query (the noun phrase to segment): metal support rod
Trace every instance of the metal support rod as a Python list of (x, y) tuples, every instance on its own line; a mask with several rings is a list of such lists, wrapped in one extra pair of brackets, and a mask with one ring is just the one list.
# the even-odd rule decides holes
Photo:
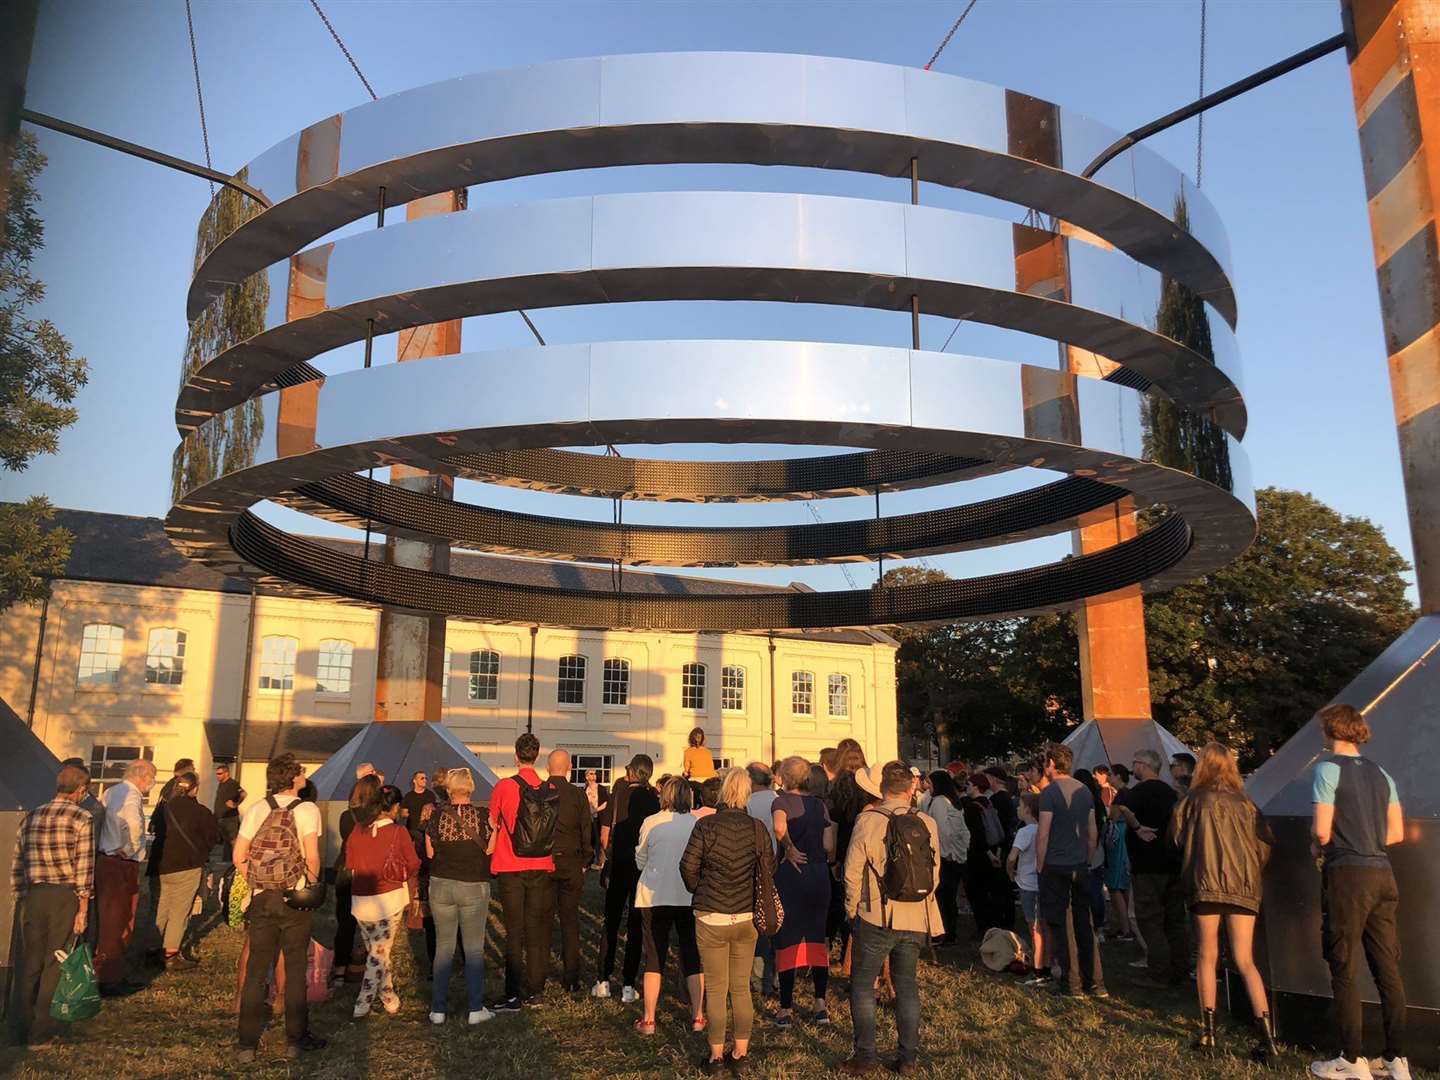
[(239, 781), (243, 769), (245, 741), (249, 709), (250, 687), (253, 671), (253, 662), (258, 596), (257, 590), (252, 586), (250, 592), (249, 613), (246, 636), (246, 650), (243, 665), (241, 694), (237, 722), (237, 741), (234, 776)]
[(911, 201), (912, 205), (919, 205), (919, 198), (918, 157), (912, 157), (910, 164), (911, 190)]
[[(883, 586), (884, 566), (884, 555), (883, 550), (879, 552), (877, 580), (877, 586)], [(875, 490), (875, 517), (878, 524), (881, 516), (880, 503), (880, 488), (877, 486)]]
[(1340, 33), (1223, 88), (1203, 97), (1192, 103), (1130, 132), (1107, 148), (1086, 167), (1080, 176), (1089, 179), (1102, 167), (1118, 155), (1141, 141), (1242, 94), (1254, 89), (1347, 45), (1349, 35)]
[(531, 625), (530, 630), (529, 678), (526, 729), (527, 733), (533, 733), (533, 710), (535, 686), (536, 642), (538, 634), (538, 625)]
[(911, 300), (912, 330), (912, 348), (918, 351), (921, 347), (920, 326), (920, 306), (918, 296), (912, 296)]
[(546, 342), (543, 338), (533, 322), (524, 310), (519, 310), (519, 313), (532, 334), (540, 346), (545, 346)]
[(24, 108), (20, 115), (24, 121), (176, 170), (227, 186), (242, 193), (268, 209), (272, 206), (270, 200), (255, 188), (220, 171), (59, 119)]
[(769, 671), (770, 677), (770, 758), (772, 762), (776, 759), (777, 747), (777, 721), (776, 712), (777, 698), (776, 675), (776, 664), (775, 660), (776, 648), (775, 639), (773, 633), (768, 636)]
[(33, 730), (35, 712), (47, 625), (50, 600), (49, 590), (43, 597), (37, 632), (37, 638), (27, 714), (27, 727)]

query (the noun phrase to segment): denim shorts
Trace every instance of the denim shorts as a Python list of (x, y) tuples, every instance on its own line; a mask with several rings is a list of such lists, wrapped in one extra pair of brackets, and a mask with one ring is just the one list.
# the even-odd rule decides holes
[(1020, 890), (1019, 894), (1022, 911), (1027, 923), (1033, 927), (1037, 920), (1039, 891)]

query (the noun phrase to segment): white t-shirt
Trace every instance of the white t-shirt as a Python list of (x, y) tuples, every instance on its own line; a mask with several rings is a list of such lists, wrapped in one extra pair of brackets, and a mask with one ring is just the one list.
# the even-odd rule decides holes
[(1036, 824), (1032, 823), (1023, 826), (1017, 831), (1013, 843), (1013, 849), (1019, 852), (1015, 878), (1017, 886), (1021, 891), (1038, 892), (1038, 878), (1035, 846), (1038, 829)]
[(750, 816), (762, 822), (766, 827), (771, 837), (772, 845), (775, 845), (775, 829), (773, 815), (773, 807), (776, 797), (776, 792), (769, 790), (753, 792), (747, 802), (747, 809)]
[[(319, 808), (313, 803), (301, 802), (295, 794), (278, 794), (274, 799), (281, 808), (291, 808), (297, 831), (303, 845), (305, 838), (313, 836), (318, 838), (324, 832)], [(247, 840), (254, 840), (272, 810), (267, 799), (261, 799), (249, 807), (242, 818), (238, 834)]]

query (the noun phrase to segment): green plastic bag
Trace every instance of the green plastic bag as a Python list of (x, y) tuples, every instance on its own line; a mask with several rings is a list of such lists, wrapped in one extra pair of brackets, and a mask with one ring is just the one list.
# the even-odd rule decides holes
[(55, 955), (60, 967), (59, 979), (51, 1004), (51, 1016), (57, 1020), (71, 1022), (92, 1018), (100, 1012), (101, 1000), (89, 945), (82, 941), (67, 951), (57, 949)]
[(230, 927), (238, 929), (243, 927), (245, 923), (245, 912), (248, 907), (250, 898), (250, 889), (247, 881), (242, 872), (237, 869), (232, 879), (227, 915), (227, 922)]

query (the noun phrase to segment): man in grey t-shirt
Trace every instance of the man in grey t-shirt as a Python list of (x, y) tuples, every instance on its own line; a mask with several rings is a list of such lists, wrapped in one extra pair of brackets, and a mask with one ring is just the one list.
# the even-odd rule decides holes
[[(1055, 992), (1071, 997), (1083, 992), (1097, 998), (1107, 998), (1091, 918), (1089, 862), (1099, 840), (1093, 797), (1087, 788), (1070, 776), (1074, 755), (1068, 746), (1052, 743), (1045, 750), (1047, 785), (1039, 796), (1039, 819), (1036, 840), (1036, 859), (1040, 874), (1040, 912), (1049, 929), (1062, 972)], [(1067, 921), (1072, 924), (1080, 985), (1073, 985)]]

